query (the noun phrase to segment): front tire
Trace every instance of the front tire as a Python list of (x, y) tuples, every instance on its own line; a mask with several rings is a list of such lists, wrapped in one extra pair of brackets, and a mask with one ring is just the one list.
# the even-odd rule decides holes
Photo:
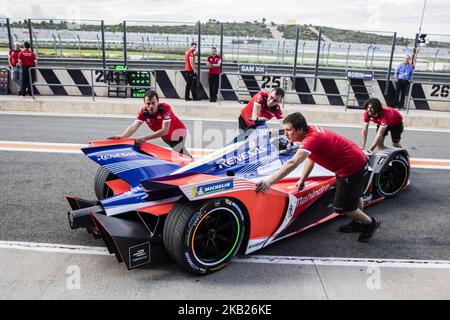
[(409, 179), (410, 171), (407, 158), (401, 155), (397, 155), (394, 159), (392, 159), (386, 167), (379, 173), (374, 176), (376, 191), (379, 195), (388, 198), (392, 198), (405, 189), (408, 183)]
[(169, 255), (178, 263), (190, 271), (197, 274), (205, 274), (213, 272), (223, 268), (231, 261), (239, 249), (244, 237), (246, 220), (245, 215), (242, 209), (235, 201), (225, 198), (221, 198), (205, 202), (198, 205), (194, 205), (190, 203), (182, 202), (176, 203), (171, 211), (168, 215), (164, 226), (163, 237), (164, 244)]

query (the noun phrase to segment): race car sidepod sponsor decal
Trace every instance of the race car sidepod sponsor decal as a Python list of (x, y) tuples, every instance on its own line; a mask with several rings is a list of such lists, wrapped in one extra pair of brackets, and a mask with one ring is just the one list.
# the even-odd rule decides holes
[(139, 155), (137, 152), (133, 151), (129, 152), (123, 152), (113, 153), (109, 154), (105, 152), (105, 154), (99, 154), (97, 157), (97, 161), (107, 161), (113, 159), (118, 159), (123, 158), (134, 157)]
[(222, 181), (208, 184), (204, 185), (194, 186), (192, 188), (192, 197), (196, 198), (204, 195), (223, 191), (226, 190), (231, 189), (234, 187), (234, 183), (232, 179), (227, 181)]
[(318, 197), (327, 191), (330, 187), (330, 185), (323, 185), (318, 189), (314, 190), (310, 192), (304, 196), (301, 196), (298, 198), (297, 207), (301, 206), (314, 199)]
[(130, 247), (129, 248), (129, 263), (130, 269), (135, 268), (142, 265), (150, 263), (150, 242), (146, 242), (141, 244)]
[(257, 239), (249, 239), (247, 247), (245, 254), (248, 254), (253, 252), (262, 248), (266, 242), (267, 242), (268, 238), (261, 238)]

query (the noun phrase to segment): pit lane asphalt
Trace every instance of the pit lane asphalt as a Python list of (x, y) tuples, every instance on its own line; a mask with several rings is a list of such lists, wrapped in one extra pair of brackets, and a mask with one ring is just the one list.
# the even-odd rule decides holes
[[(339, 225), (346, 222), (347, 218), (338, 218), (295, 236), (277, 243), (255, 253), (263, 255), (403, 259), (450, 260), (450, 224), (448, 204), (448, 191), (450, 187), (450, 170), (438, 170), (412, 169), (411, 186), (395, 199), (384, 201), (367, 209), (368, 214), (381, 218), (382, 224), (372, 240), (365, 244), (358, 243), (356, 234), (342, 234), (336, 231)], [(93, 178), (98, 166), (81, 154), (60, 154), (29, 152), (0, 151), (0, 172), (2, 191), (0, 195), (0, 240), (37, 242), (97, 246), (103, 246), (102, 240), (95, 240), (83, 230), (71, 231), (68, 226), (66, 214), (69, 208), (63, 194), (73, 194), (85, 199), (94, 199)], [(122, 132), (133, 118), (62, 117), (17, 115), (0, 115), (0, 141), (19, 141), (77, 143), (83, 144), (92, 139), (99, 139)], [(413, 158), (450, 159), (449, 133), (417, 131), (406, 131), (402, 142)], [(330, 127), (335, 131), (359, 142), (359, 128)], [(215, 128), (221, 131), (236, 127), (233, 122), (203, 122), (203, 129)], [(186, 119), (187, 130), (192, 130), (194, 123)], [(143, 125), (139, 132), (145, 135), (149, 130)], [(369, 142), (373, 136), (373, 129), (369, 134)], [(202, 145), (196, 140), (195, 146)]]

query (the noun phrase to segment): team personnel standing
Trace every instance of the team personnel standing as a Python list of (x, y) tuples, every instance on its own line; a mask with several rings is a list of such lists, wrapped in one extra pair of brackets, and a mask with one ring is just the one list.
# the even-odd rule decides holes
[(210, 98), (210, 102), (216, 102), (217, 100), (218, 89), (219, 83), (219, 77), (221, 70), (221, 62), (222, 64), (221, 57), (217, 54), (217, 50), (214, 46), (211, 49), (211, 56), (208, 57), (207, 62), (207, 67), (209, 68), (208, 73), (209, 86)]
[(241, 111), (239, 118), (239, 129), (244, 130), (255, 126), (255, 122), (249, 119), (256, 119), (259, 117), (263, 117), (269, 119), (275, 117), (279, 119), (283, 118), (283, 115), (280, 104), (281, 101), (284, 96), (284, 90), (280, 88), (276, 88), (269, 92), (262, 91), (256, 94), (250, 101)]
[(354, 218), (350, 223), (339, 227), (340, 232), (350, 232), (361, 231), (359, 242), (366, 242), (371, 238), (381, 222), (377, 219), (369, 217), (362, 211), (363, 207), (362, 195), (369, 174), (367, 157), (358, 147), (355, 143), (329, 130), (316, 126), (309, 126), (301, 113), (297, 112), (286, 117), (283, 122), (286, 137), (291, 142), (301, 142), (296, 154), (289, 160), (273, 175), (266, 180), (259, 182), (256, 189), (259, 193), (269, 188), (275, 183), (286, 176), (306, 160), (301, 177), (296, 185), (298, 189), (302, 189), (306, 180), (316, 163), (331, 171), (336, 173), (336, 190), (334, 202), (335, 212)]
[[(30, 68), (37, 66), (37, 58), (33, 51), (30, 50), (30, 46), (31, 47), (29, 42), (24, 42), (25, 49), (20, 52), (18, 56), (18, 63), (22, 70), (22, 87), (19, 95), (24, 96), (27, 94), (31, 95), (31, 87), (32, 79), (30, 79), (30, 71), (29, 73)], [(33, 73), (31, 76), (33, 77)]]
[(397, 79), (396, 87), (395, 100), (396, 105), (395, 107), (401, 110), (405, 108), (404, 105), (406, 95), (408, 91), (411, 79), (413, 75), (413, 67), (410, 61), (411, 59), (409, 55), (407, 55), (404, 62), (397, 67), (395, 75)]
[(18, 58), (20, 51), (20, 43), (14, 41), (14, 45), (13, 49), (10, 49), (8, 57), (8, 63), (11, 69), (12, 75), (11, 73), (12, 79), (17, 85), (19, 94), (20, 94), (22, 85), (22, 73), (21, 68), (18, 64)]
[(161, 137), (163, 141), (167, 143), (173, 150), (182, 154), (192, 157), (185, 147), (185, 143), (187, 131), (185, 126), (181, 120), (174, 114), (170, 106), (166, 103), (159, 102), (159, 98), (157, 92), (152, 90), (147, 90), (144, 95), (144, 107), (139, 112), (132, 125), (131, 125), (120, 135), (110, 137), (107, 139), (120, 139), (127, 138), (134, 134), (141, 125), (145, 122), (153, 132), (152, 134), (140, 137), (135, 142), (139, 144), (145, 141)]
[[(198, 100), (197, 95), (197, 68), (195, 62), (195, 53), (197, 45), (194, 41), (186, 52), (185, 55), (185, 69), (187, 81), (186, 80), (185, 95), (185, 101), (194, 100)], [(192, 94), (192, 99), (188, 96), (190, 91)]]
[(376, 98), (372, 98), (365, 102), (364, 107), (365, 110), (364, 115), (364, 124), (361, 133), (361, 149), (365, 148), (367, 139), (367, 135), (370, 121), (371, 121), (377, 124), (377, 132), (374, 140), (371, 146), (368, 150), (372, 152), (377, 148), (381, 149), (385, 148), (384, 143), (385, 138), (390, 131), (393, 145), (395, 147), (401, 148), (400, 142), (403, 129), (403, 118), (399, 111), (390, 107), (383, 107), (380, 100)]

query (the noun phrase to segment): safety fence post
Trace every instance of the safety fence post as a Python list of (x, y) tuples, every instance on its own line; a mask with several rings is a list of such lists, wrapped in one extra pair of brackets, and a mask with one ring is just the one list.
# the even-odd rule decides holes
[(6, 18), (6, 22), (8, 38), (9, 48), (12, 49), (13, 47), (12, 34), (11, 36), (10, 22), (9, 18)]
[(384, 95), (386, 96), (388, 95), (388, 91), (390, 79), (390, 76), (393, 60), (395, 50), (396, 40), (397, 33), (395, 32), (394, 31), (393, 38), (391, 52), (388, 70), (387, 71), (386, 84), (384, 90)]
[(124, 19), (123, 24), (123, 46), (124, 62), (124, 66), (127, 66), (127, 46), (126, 29), (126, 22)]
[(322, 32), (322, 28), (319, 28), (318, 41), (317, 51), (315, 68), (314, 77), (314, 85), (313, 90), (316, 91), (317, 87), (317, 82), (319, 63), (320, 57), (321, 39)]

